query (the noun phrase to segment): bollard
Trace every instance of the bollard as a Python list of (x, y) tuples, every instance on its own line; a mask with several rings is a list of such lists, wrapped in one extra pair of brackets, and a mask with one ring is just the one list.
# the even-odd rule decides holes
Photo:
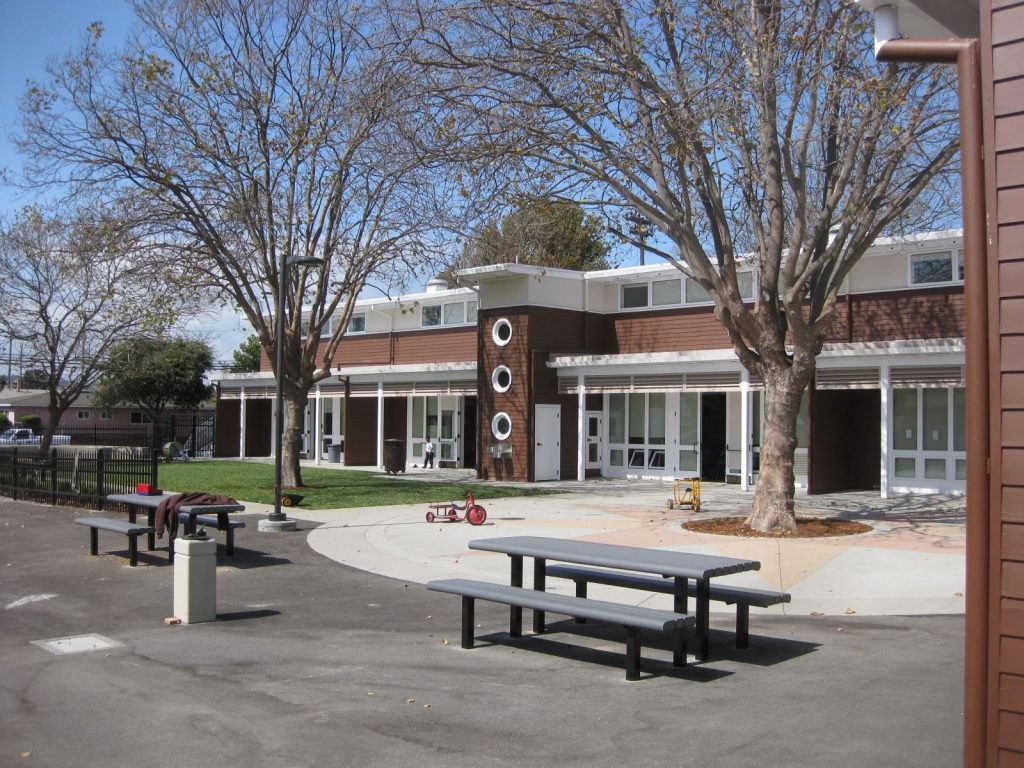
[(174, 616), (186, 624), (214, 621), (216, 617), (216, 559), (217, 543), (214, 539), (186, 537), (174, 540)]

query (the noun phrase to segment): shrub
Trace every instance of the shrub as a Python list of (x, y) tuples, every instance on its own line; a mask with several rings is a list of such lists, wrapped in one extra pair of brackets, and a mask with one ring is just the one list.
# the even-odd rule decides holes
[(29, 414), (21, 417), (19, 421), (23, 427), (31, 429), (34, 433), (39, 431), (42, 420), (39, 415)]

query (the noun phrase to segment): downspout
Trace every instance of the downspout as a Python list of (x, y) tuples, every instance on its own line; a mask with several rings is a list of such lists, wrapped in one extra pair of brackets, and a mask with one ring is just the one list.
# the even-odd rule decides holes
[(881, 62), (942, 63), (957, 65), (961, 146), (963, 217), (964, 231), (966, 382), (967, 431), (966, 532), (967, 540), (964, 721), (964, 766), (986, 766), (987, 762), (989, 638), (989, 470), (990, 452), (986, 236), (980, 55), (977, 39), (953, 38), (945, 40), (899, 39), (897, 11), (892, 5), (876, 8), (876, 59)]

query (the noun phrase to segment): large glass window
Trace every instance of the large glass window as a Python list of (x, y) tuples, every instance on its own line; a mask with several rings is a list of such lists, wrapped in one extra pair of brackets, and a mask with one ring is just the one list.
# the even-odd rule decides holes
[(948, 403), (948, 393), (946, 389), (926, 389), (922, 391), (923, 399), (923, 449), (929, 451), (945, 451), (949, 450), (948, 429), (949, 420)]
[(648, 417), (648, 443), (658, 445), (665, 445), (665, 427), (666, 421), (665, 394), (661, 393), (655, 393), (648, 396), (649, 400)]
[(621, 307), (625, 309), (632, 308), (640, 308), (648, 306), (648, 286), (645, 282), (644, 284), (624, 285), (621, 291)]
[(615, 444), (621, 444), (625, 442), (625, 431), (626, 413), (625, 406), (626, 396), (623, 394), (611, 394), (609, 397), (609, 442)]
[(629, 403), (628, 442), (631, 444), (642, 444), (646, 441), (644, 439), (645, 421), (645, 395), (641, 394), (629, 394)]
[(366, 316), (364, 312), (359, 314), (353, 314), (350, 319), (347, 331), (349, 333), (361, 333), (366, 331)]
[(652, 286), (652, 305), (656, 306), (675, 305), (680, 303), (681, 299), (681, 279), (673, 279), (669, 280), (653, 281)]
[(918, 440), (917, 435), (918, 425), (917, 390), (909, 389), (895, 389), (893, 393), (893, 448), (897, 450), (918, 450)]
[(455, 303), (448, 303), (443, 305), (444, 317), (443, 321), (445, 325), (456, 324), (461, 324), (465, 322), (465, 305), (462, 301)]
[(797, 448), (808, 448), (809, 444), (809, 424), (808, 420), (809, 402), (807, 391), (805, 390), (802, 396), (799, 410), (798, 410), (796, 426)]
[(951, 251), (925, 254), (915, 254), (911, 256), (911, 284), (914, 285), (953, 282), (953, 260)]
[(704, 303), (712, 301), (710, 295), (695, 279), (687, 279), (685, 292), (686, 298), (686, 303)]
[(442, 307), (439, 305), (430, 305), (422, 307), (422, 326), (427, 327), (440, 326), (442, 319)]
[(477, 301), (468, 301), (466, 304), (466, 321), (469, 323), (476, 323), (478, 318), (478, 305)]
[(413, 397), (412, 408), (412, 438), (421, 440), (424, 436), (424, 429), (425, 397)]
[(964, 388), (953, 388), (954, 413), (953, 436), (953, 450), (960, 452), (966, 451), (966, 395)]

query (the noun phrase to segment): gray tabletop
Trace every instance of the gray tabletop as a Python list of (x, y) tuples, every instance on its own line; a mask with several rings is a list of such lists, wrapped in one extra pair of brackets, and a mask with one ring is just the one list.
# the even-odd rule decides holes
[(667, 577), (682, 577), (696, 579), (705, 579), (752, 570), (760, 570), (759, 561), (700, 554), (542, 537), (518, 536), (474, 540), (469, 543), (470, 549), (498, 552), (506, 554), (660, 574)]
[[(166, 493), (157, 495), (145, 495), (137, 494), (111, 494), (106, 497), (107, 502), (129, 504), (141, 507), (155, 509), (165, 500), (177, 494)], [(188, 513), (241, 512), (246, 508), (241, 504), (225, 504), (219, 505), (201, 504), (183, 505), (179, 510)]]

